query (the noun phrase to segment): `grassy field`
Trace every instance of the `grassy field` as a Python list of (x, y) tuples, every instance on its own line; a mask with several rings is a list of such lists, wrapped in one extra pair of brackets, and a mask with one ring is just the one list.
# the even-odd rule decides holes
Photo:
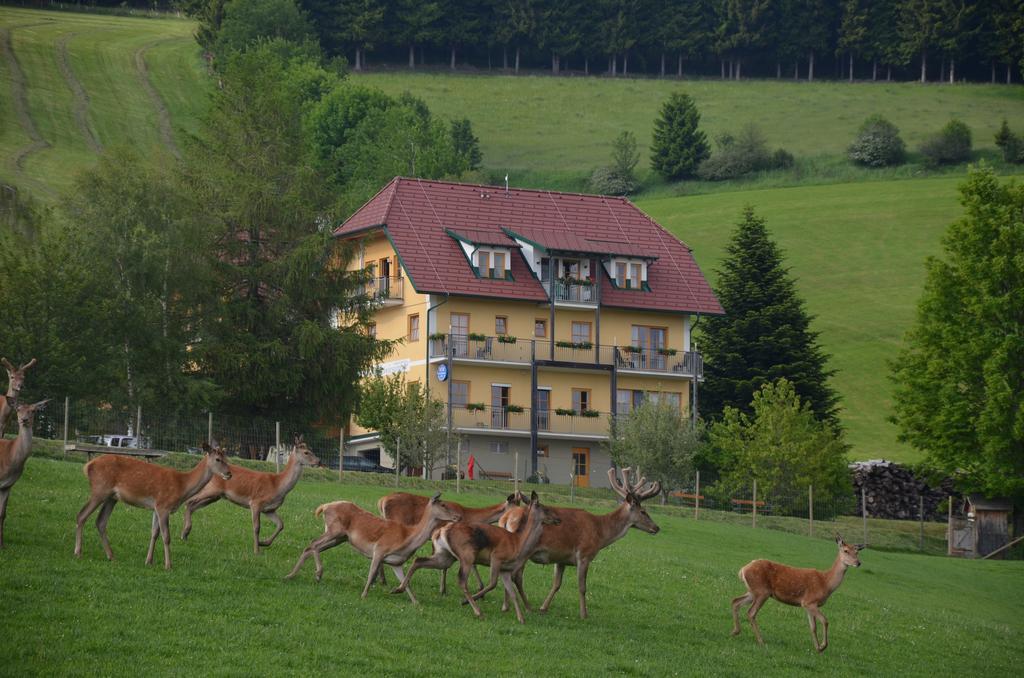
[[(198, 513), (189, 542), (173, 541), (173, 571), (143, 565), (151, 515), (143, 510), (117, 507), (108, 528), (117, 560), (106, 562), (91, 522), (87, 527), (83, 560), (72, 558), (75, 514), (87, 497), (87, 484), (77, 463), (33, 458), (12, 495), (0, 568), (5, 613), (0, 662), (11, 675), (129, 674), (144, 666), (149, 674), (252, 674), (309, 674), (322, 671), (406, 675), (552, 674), (707, 675), (947, 675), (974, 672), (983, 657), (987, 676), (1016, 675), (1024, 654), (1021, 646), (1022, 562), (978, 562), (865, 550), (861, 569), (852, 570), (824, 610), (831, 623), (830, 648), (820, 657), (812, 648), (803, 611), (769, 602), (758, 617), (768, 645), (757, 647), (746, 623), (741, 637), (730, 638), (729, 600), (743, 591), (735, 571), (755, 556), (826, 568), (836, 553), (830, 541), (668, 516), (651, 509), (662, 530), (656, 537), (633, 531), (598, 557), (589, 576), (590, 620), (579, 621), (572, 569), (548, 615), (528, 614), (524, 627), (499, 610), (499, 597), (488, 597), (479, 621), (452, 596), (438, 597), (433, 572), (416, 576), (419, 607), (375, 587), (365, 601), (358, 597), (369, 563), (344, 545), (326, 553), (324, 581), (314, 584), (311, 563), (294, 581), (282, 581), (303, 547), (323, 529), (311, 512), (319, 503), (344, 497), (370, 508), (385, 488), (305, 480), (298, 485), (281, 511), (287, 527), (274, 545), (259, 556), (252, 555), (247, 512), (222, 502)], [(526, 589), (536, 603), (549, 586), (550, 568), (528, 567)], [(480, 506), (498, 497), (463, 495), (460, 500)], [(172, 518), (172, 531), (180, 530), (180, 515)]]

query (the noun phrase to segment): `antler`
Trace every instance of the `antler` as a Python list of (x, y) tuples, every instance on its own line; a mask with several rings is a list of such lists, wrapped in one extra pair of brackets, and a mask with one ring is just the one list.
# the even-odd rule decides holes
[(640, 501), (650, 498), (659, 494), (661, 490), (661, 483), (656, 481), (647, 482), (646, 477), (641, 475), (639, 469), (637, 470), (638, 480), (629, 488), (633, 495)]
[(37, 358), (32, 358), (29, 362), (25, 364), (20, 368), (22, 372), (29, 369), (34, 366), (37, 362)]
[(13, 364), (10, 363), (6, 357), (0, 357), (0, 362), (8, 371), (12, 373), (16, 371), (16, 369)]
[(629, 466), (620, 470), (622, 476), (620, 480), (615, 468), (609, 468), (608, 473), (609, 482), (613, 490), (622, 498), (626, 499), (630, 491), (629, 484), (629, 476), (631, 469)]

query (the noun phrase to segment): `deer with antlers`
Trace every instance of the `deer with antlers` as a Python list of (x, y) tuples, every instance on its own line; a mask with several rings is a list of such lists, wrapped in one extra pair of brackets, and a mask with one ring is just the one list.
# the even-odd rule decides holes
[[(536, 547), (546, 526), (559, 524), (560, 520), (553, 510), (541, 505), (536, 492), (532, 492), (523, 523), (515, 533), (487, 524), (475, 524), (464, 521), (451, 523), (438, 528), (433, 535), (434, 554), (428, 558), (416, 558), (401, 584), (391, 593), (400, 593), (407, 588), (414, 572), (419, 568), (446, 569), (456, 562), (460, 564), (458, 583), (478, 619), (483, 616), (476, 600), (495, 588), (500, 576), (507, 597), (511, 596), (518, 622), (525, 623), (513, 585), (512, 575), (521, 569)], [(490, 583), (471, 596), (467, 587), (469, 573), (477, 564), (490, 566)]]
[[(404, 580), (402, 565), (429, 539), (433, 531), (443, 522), (455, 521), (460, 516), (447, 503), (441, 500), (439, 491), (431, 498), (419, 522), (412, 526), (393, 520), (379, 518), (348, 501), (338, 501), (321, 505), (315, 511), (316, 516), (323, 516), (326, 533), (312, 541), (302, 553), (293, 569), (285, 578), (290, 579), (294, 577), (308, 558), (312, 555), (316, 564), (315, 579), (318, 583), (322, 576), (323, 568), (320, 556), (321, 552), (347, 541), (359, 552), (371, 561), (367, 580), (361, 595), (364, 599), (381, 568), (385, 564), (391, 567), (399, 581)], [(405, 590), (414, 604), (418, 603), (410, 587)]]
[[(229, 480), (215, 475), (203, 489), (185, 503), (181, 540), (187, 539), (192, 527), (192, 513), (214, 503), (223, 498), (239, 506), (251, 509), (254, 553), (258, 554), (261, 547), (269, 547), (284, 528), (283, 521), (276, 512), (300, 478), (304, 468), (320, 466), (320, 461), (311, 451), (300, 435), (295, 440), (285, 469), (279, 473), (261, 472), (230, 464), (228, 466), (231, 473)], [(261, 514), (265, 514), (275, 524), (276, 530), (265, 540), (260, 540)]]
[(8, 375), (8, 388), (6, 394), (6, 399), (0, 398), (0, 437), (2, 437), (7, 420), (17, 407), (18, 397), (24, 385), (25, 372), (34, 366), (37, 362), (35, 358), (18, 368), (5, 358), (0, 358), (0, 362), (6, 370)]
[[(815, 649), (820, 653), (828, 646), (828, 621), (819, 609), (842, 583), (848, 567), (861, 567), (858, 552), (864, 548), (862, 544), (848, 545), (838, 533), (836, 539), (838, 554), (831, 568), (825, 571), (809, 568), (796, 568), (766, 560), (754, 560), (739, 570), (739, 576), (747, 588), (747, 592), (731, 601), (734, 623), (732, 636), (740, 634), (739, 607), (750, 602), (747, 615), (758, 644), (764, 644), (756, 619), (757, 612), (769, 597), (788, 605), (799, 606), (805, 609)], [(823, 641), (819, 643), (816, 624), (820, 621), (823, 627)]]
[[(660, 482), (649, 482), (642, 476), (633, 484), (630, 480), (631, 468), (623, 468), (620, 480), (613, 469), (609, 469), (608, 476), (612, 488), (622, 499), (622, 503), (612, 512), (602, 515), (595, 515), (581, 509), (551, 508), (561, 523), (544, 530), (537, 546), (530, 558), (536, 564), (555, 564), (553, 586), (539, 609), (546, 613), (561, 584), (566, 566), (575, 566), (577, 570), (580, 618), (587, 619), (586, 584), (589, 565), (601, 550), (623, 537), (631, 527), (655, 535), (660, 530), (642, 506), (643, 501), (659, 494), (661, 489)], [(508, 511), (499, 521), (499, 526), (514, 532), (525, 518), (525, 511), (520, 507)], [(530, 608), (523, 589), (523, 567), (511, 577), (528, 611)]]
[(81, 558), (83, 529), (86, 519), (102, 505), (96, 524), (108, 561), (114, 559), (105, 528), (118, 499), (130, 505), (153, 510), (151, 534), (146, 560), (147, 565), (152, 564), (158, 531), (162, 538), (165, 564), (165, 569), (171, 569), (169, 517), (180, 505), (198, 493), (216, 475), (226, 480), (231, 478), (231, 472), (222, 449), (204, 444), (205, 457), (189, 472), (181, 472), (132, 458), (111, 454), (101, 456), (85, 464), (82, 471), (90, 482), (90, 497), (77, 516), (76, 538), (74, 555)]
[[(17, 421), (19, 429), (17, 437), (11, 440), (0, 439), (0, 549), (4, 545), (3, 532), (8, 500), (12, 488), (22, 474), (32, 448), (33, 424), (36, 411), (42, 409), (49, 401), (45, 400), (29, 405), (10, 406), (17, 411)], [(0, 395), (0, 402), (7, 404), (11, 396)]]
[[(383, 518), (400, 522), (410, 526), (419, 522), (431, 498), (425, 496), (402, 492), (396, 492), (381, 497), (378, 501), (378, 511)], [(504, 502), (490, 506), (479, 508), (467, 507), (449, 500), (448, 505), (460, 516), (458, 520), (467, 523), (495, 523), (510, 509), (518, 506), (526, 500), (521, 492), (517, 492), (508, 496)], [(447, 567), (441, 568), (440, 587), (440, 594), (445, 595), (446, 589)], [(485, 586), (475, 565), (473, 569), (480, 587)], [(382, 584), (386, 584), (382, 570), (380, 575)]]

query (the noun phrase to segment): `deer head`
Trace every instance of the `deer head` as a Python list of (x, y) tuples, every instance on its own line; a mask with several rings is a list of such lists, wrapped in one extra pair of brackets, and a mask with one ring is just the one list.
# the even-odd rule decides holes
[[(16, 399), (24, 385), (25, 372), (35, 365), (37, 361), (34, 357), (27, 363), (17, 368), (5, 358), (0, 358), (0, 362), (7, 370), (9, 382), (8, 390), (8, 394)], [(12, 407), (15, 404), (11, 403)]]
[(215, 442), (213, 446), (204, 443), (202, 447), (206, 455), (206, 463), (213, 473), (218, 475), (225, 480), (229, 480), (232, 476), (231, 472), (228, 466), (225, 454), (222, 448)]
[[(17, 420), (20, 428), (31, 429), (36, 411), (44, 408), (49, 401), (49, 398), (36, 403), (17, 406)], [(13, 404), (11, 402), (12, 398), (7, 398), (9, 404)]]
[(858, 556), (859, 551), (866, 547), (864, 544), (847, 544), (843, 539), (840, 534), (836, 533), (836, 542), (839, 548), (839, 556), (841, 560), (846, 566), (855, 567), (860, 567), (861, 563)]
[(293, 448), (292, 453), (298, 463), (304, 466), (317, 467), (321, 466), (320, 460), (309, 448), (305, 442), (303, 436), (300, 435), (295, 438), (295, 444)]
[(543, 525), (559, 525), (561, 520), (550, 508), (543, 506), (540, 502), (536, 491), (532, 491), (529, 502), (528, 512), (532, 512)]
[(631, 467), (621, 469), (621, 479), (617, 475), (614, 469), (609, 469), (608, 476), (612, 488), (623, 500), (629, 509), (629, 520), (631, 526), (651, 534), (656, 534), (660, 529), (642, 506), (641, 502), (659, 494), (661, 490), (661, 483), (656, 481), (649, 482), (638, 472), (639, 479), (632, 485), (630, 481)]
[(431, 499), (428, 505), (428, 510), (431, 517), (443, 521), (448, 522), (460, 520), (461, 514), (446, 503), (440, 500), (441, 492), (437, 492)]

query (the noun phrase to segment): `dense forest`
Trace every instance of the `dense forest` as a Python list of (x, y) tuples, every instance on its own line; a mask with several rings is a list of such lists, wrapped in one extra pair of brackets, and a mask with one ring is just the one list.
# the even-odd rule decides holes
[[(549, 69), (553, 73), (628, 75), (806, 78), (867, 79), (910, 79), (951, 82), (966, 80), (1010, 83), (1018, 80), (1024, 57), (1024, 0), (295, 0), (305, 13), (327, 55), (344, 56), (357, 71), (369, 62), (405, 64), (410, 68), (444, 64), (451, 68)], [(201, 21), (200, 37), (214, 34), (233, 0), (134, 0), (127, 5), (181, 10)], [(119, 0), (100, 0), (95, 4), (125, 7)]]

